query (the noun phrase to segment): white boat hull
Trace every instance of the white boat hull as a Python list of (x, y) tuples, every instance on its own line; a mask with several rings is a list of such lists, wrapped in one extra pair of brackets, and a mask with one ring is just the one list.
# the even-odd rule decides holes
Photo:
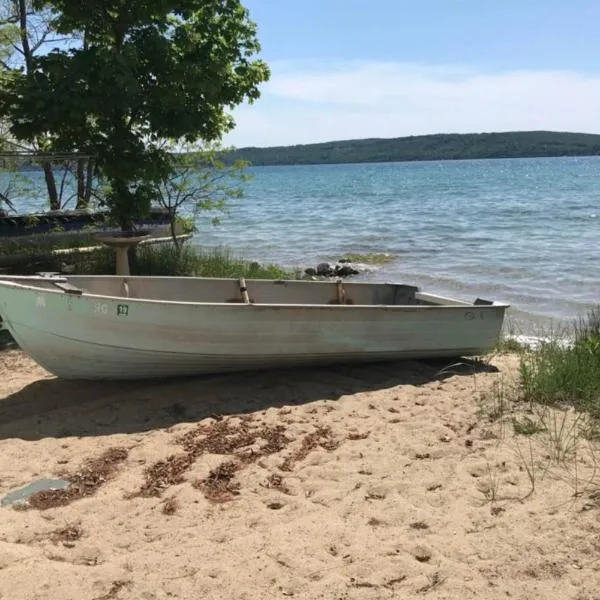
[[(320, 364), (384, 361), (400, 359), (477, 355), (493, 349), (500, 334), (506, 306), (493, 304), (475, 305), (454, 301), (444, 305), (292, 304), (287, 290), (278, 294), (285, 301), (276, 304), (256, 301), (248, 304), (230, 302), (200, 302), (131, 297), (144, 290), (155, 296), (160, 279), (163, 285), (186, 286), (179, 278), (128, 278), (128, 296), (102, 295), (93, 291), (77, 294), (55, 288), (49, 281), (42, 284), (0, 280), (0, 309), (5, 325), (23, 350), (50, 372), (64, 379), (139, 379)], [(326, 289), (301, 286), (336, 286), (314, 282), (285, 282), (286, 286), (304, 300), (307, 294), (321, 295)], [(268, 301), (272, 282), (248, 282), (250, 294), (253, 286)], [(237, 280), (213, 280), (212, 295), (223, 286), (235, 292)], [(84, 289), (98, 287), (92, 279), (70, 277), (67, 281)], [(368, 284), (352, 284), (345, 286), (357, 297), (366, 293)], [(124, 281), (113, 277), (103, 285), (113, 293)], [(176, 296), (177, 289), (170, 289), (170, 294)]]

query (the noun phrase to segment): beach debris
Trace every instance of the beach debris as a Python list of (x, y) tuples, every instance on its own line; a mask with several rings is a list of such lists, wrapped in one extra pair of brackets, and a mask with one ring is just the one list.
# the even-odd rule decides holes
[(93, 495), (102, 485), (112, 478), (118, 467), (128, 457), (128, 450), (120, 447), (114, 447), (107, 450), (97, 458), (89, 459), (80, 470), (61, 479), (51, 480), (41, 480), (14, 493), (17, 497), (9, 495), (9, 502), (5, 496), (2, 503), (14, 504), (15, 508), (44, 510), (67, 505), (76, 500)]
[[(197, 458), (204, 454), (237, 455), (239, 462), (224, 463), (212, 471), (206, 479), (193, 482), (193, 487), (200, 489), (209, 500), (219, 502), (231, 499), (239, 485), (232, 481), (235, 472), (242, 467), (242, 463), (246, 464), (254, 461), (264, 454), (274, 451), (282, 443), (283, 427), (278, 428), (272, 427), (250, 428), (251, 420), (224, 419), (220, 417), (199, 425), (176, 440), (184, 449), (183, 453), (170, 456), (153, 464), (145, 470), (145, 481), (138, 492), (131, 494), (130, 497), (160, 497), (165, 488), (182, 483), (185, 479), (183, 474), (191, 468)], [(254, 448), (262, 437), (266, 443), (263, 451)], [(235, 469), (230, 467), (235, 464)]]
[(113, 581), (110, 588), (106, 593), (101, 596), (94, 599), (95, 600), (111, 600), (115, 599), (121, 590), (130, 586), (132, 582), (123, 580)]
[(192, 486), (203, 491), (205, 497), (211, 502), (220, 503), (229, 501), (239, 494), (240, 484), (234, 480), (235, 474), (240, 468), (240, 463), (233, 461), (227, 461), (210, 471), (206, 479), (195, 481)]
[(378, 585), (369, 581), (363, 580), (365, 581), (358, 581), (354, 578), (350, 578), (350, 583), (351, 587), (358, 588), (375, 588), (379, 587)]
[(159, 497), (164, 489), (170, 486), (179, 484), (184, 481), (183, 473), (188, 470), (193, 461), (193, 457), (186, 453), (171, 455), (163, 460), (159, 461), (147, 469), (145, 473), (145, 481), (139, 491), (136, 495), (142, 497)]
[(51, 542), (57, 543), (62, 542), (65, 547), (73, 547), (75, 541), (78, 541), (83, 535), (83, 530), (79, 524), (75, 523), (76, 524), (69, 524), (62, 527), (51, 532), (50, 536)]
[(432, 484), (427, 487), (427, 491), (436, 491), (442, 488), (442, 485), (440, 484)]
[(207, 424), (203, 424), (180, 437), (178, 441), (192, 458), (196, 458), (203, 454), (231, 454), (242, 448), (252, 446), (257, 440), (257, 433), (251, 430), (247, 422), (236, 423), (232, 420), (223, 419)]
[(359, 440), (363, 440), (369, 437), (370, 433), (370, 431), (360, 432), (356, 431), (352, 431), (347, 435), (347, 439), (350, 440), (354, 441)]
[(367, 492), (365, 496), (365, 500), (384, 500), (388, 494), (388, 489), (382, 486), (374, 486), (367, 490)]
[(433, 575), (429, 576), (427, 584), (417, 589), (416, 592), (420, 594), (425, 594), (434, 589), (442, 585), (446, 580), (446, 578), (441, 576), (439, 572), (434, 572)]
[[(199, 424), (193, 429), (178, 437), (176, 441), (183, 449), (182, 453), (172, 455), (153, 464), (145, 469), (145, 480), (139, 490), (128, 495), (129, 498), (138, 497), (160, 497), (166, 488), (182, 483), (185, 479), (184, 475), (199, 457), (206, 454), (227, 455), (235, 458), (212, 470), (206, 478), (193, 481), (192, 486), (202, 491), (207, 499), (214, 502), (222, 502), (230, 500), (239, 494), (240, 485), (234, 479), (236, 473), (264, 457), (284, 451), (295, 440), (289, 437), (285, 426), (254, 423), (252, 419), (236, 417), (213, 419)], [(329, 427), (318, 426), (314, 431), (305, 435), (299, 448), (285, 458), (280, 468), (284, 471), (291, 471), (295, 463), (306, 458), (313, 449), (320, 448), (329, 451), (335, 450), (340, 444)], [(285, 484), (281, 475), (274, 473), (267, 480), (266, 487), (277, 489), (283, 493), (290, 494), (290, 490)]]
[(24, 487), (9, 493), (1, 501), (0, 505), (6, 506), (23, 503), (27, 503), (27, 502), (31, 496), (39, 492), (51, 492), (68, 488), (71, 483), (65, 479), (40, 479), (33, 482)]
[(165, 500), (163, 504), (162, 513), (169, 516), (175, 514), (179, 508), (179, 504), (178, 500), (174, 497), (170, 497)]
[(278, 425), (280, 426), (265, 426), (260, 429), (258, 433), (262, 439), (266, 440), (266, 444), (260, 448), (261, 455), (267, 455), (276, 453), (286, 448), (291, 441), (288, 437), (285, 436), (285, 427)]
[(291, 494), (289, 487), (285, 483), (284, 479), (281, 475), (276, 473), (272, 473), (268, 478), (266, 483), (264, 487), (271, 489), (275, 489), (285, 494)]
[(399, 576), (391, 579), (387, 581), (382, 586), (388, 589), (393, 589), (394, 585), (400, 583), (404, 582), (407, 578), (407, 576), (405, 575), (401, 575)]
[(340, 442), (334, 438), (331, 428), (328, 426), (318, 426), (314, 432), (308, 434), (303, 438), (301, 447), (292, 454), (286, 458), (280, 467), (281, 471), (291, 471), (295, 463), (305, 459), (311, 451), (319, 447), (328, 451), (333, 451), (339, 447)]

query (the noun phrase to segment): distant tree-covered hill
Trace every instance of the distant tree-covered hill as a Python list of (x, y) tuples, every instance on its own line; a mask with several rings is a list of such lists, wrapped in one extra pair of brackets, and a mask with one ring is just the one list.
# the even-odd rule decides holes
[(236, 149), (231, 158), (248, 160), (254, 165), (283, 165), (381, 162), (437, 160), (502, 158), (574, 156), (600, 155), (600, 135), (564, 132), (533, 131), (529, 132), (512, 132), (469, 134), (439, 134), (386, 139), (379, 138), (338, 141), (301, 145), (257, 148), (251, 147)]

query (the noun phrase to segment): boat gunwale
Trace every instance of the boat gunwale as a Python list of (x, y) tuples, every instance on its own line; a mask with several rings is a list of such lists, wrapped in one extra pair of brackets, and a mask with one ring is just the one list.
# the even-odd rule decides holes
[[(34, 285), (28, 285), (0, 278), (0, 287), (18, 288), (38, 293), (64, 295), (93, 300), (126, 303), (155, 304), (153, 305), (213, 307), (238, 309), (243, 308), (268, 308), (282, 310), (287, 308), (294, 309), (377, 309), (405, 311), (409, 309), (414, 310), (450, 309), (459, 310), (471, 309), (486, 310), (502, 308), (506, 309), (511, 308), (509, 304), (494, 301), (490, 304), (477, 304), (427, 293), (429, 297), (452, 302), (452, 304), (361, 304), (313, 303), (309, 304), (245, 302), (207, 302), (141, 298), (126, 296), (117, 296), (93, 293), (82, 290), (82, 294), (73, 294), (60, 289), (51, 289)], [(77, 276), (58, 278), (41, 277), (33, 281), (45, 282), (60, 282), (77, 277), (88, 278), (94, 276)], [(293, 283), (332, 283), (330, 282), (306, 282), (290, 280), (245, 280), (250, 281), (270, 282), (277, 284), (288, 282)], [(406, 284), (355, 282), (360, 285), (379, 285), (404, 286)], [(221, 281), (236, 281), (231, 278), (200, 278), (204, 280)], [(129, 280), (133, 277), (108, 276), (98, 276)], [(160, 276), (149, 277), (139, 277), (139, 279), (166, 279)], [(189, 279), (185, 277), (178, 277), (179, 281)], [(420, 288), (413, 286), (406, 287), (413, 287), (420, 292)], [(25, 279), (32, 280), (26, 276), (21, 276)]]

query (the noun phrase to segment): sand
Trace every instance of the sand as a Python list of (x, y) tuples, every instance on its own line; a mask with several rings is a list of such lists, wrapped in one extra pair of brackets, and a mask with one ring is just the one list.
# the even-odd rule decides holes
[[(508, 412), (499, 420), (491, 390), (510, 385), (518, 360), (510, 355), (440, 374), (440, 365), (411, 363), (221, 376), (174, 382), (113, 384), (65, 382), (54, 378), (17, 351), (0, 353), (0, 497), (41, 477), (73, 476), (83, 494), (42, 499), (41, 507), (22, 510), (0, 507), (0, 599), (51, 599), (71, 600), (320, 598), (329, 599), (435, 598), (600, 599), (600, 505), (594, 469), (595, 446), (581, 439), (571, 449), (565, 433), (562, 458), (556, 435), (515, 436)], [(68, 502), (63, 506), (45, 509), (44, 501)], [(556, 426), (566, 417), (559, 412), (552, 417)]]

